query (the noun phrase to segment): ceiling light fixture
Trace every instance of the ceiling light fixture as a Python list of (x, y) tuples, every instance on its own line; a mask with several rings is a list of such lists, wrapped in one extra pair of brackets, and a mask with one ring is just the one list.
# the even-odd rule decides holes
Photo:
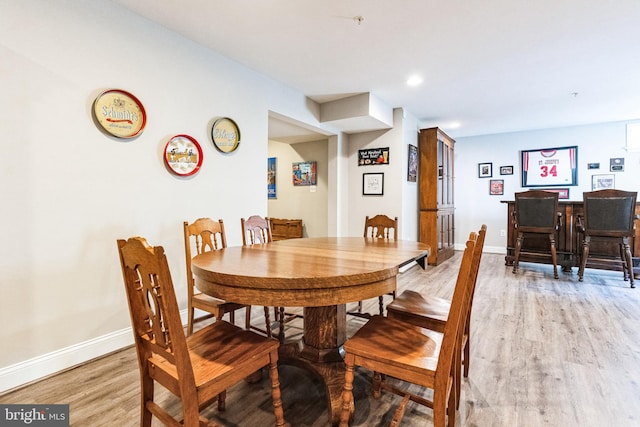
[(412, 75), (414, 76), (409, 77), (407, 81), (407, 85), (411, 86), (415, 86), (420, 85), (423, 81), (423, 80), (420, 76), (416, 75)]
[(361, 25), (364, 20), (364, 17), (359, 15), (360, 16), (356, 16), (352, 19), (358, 24), (356, 25)]

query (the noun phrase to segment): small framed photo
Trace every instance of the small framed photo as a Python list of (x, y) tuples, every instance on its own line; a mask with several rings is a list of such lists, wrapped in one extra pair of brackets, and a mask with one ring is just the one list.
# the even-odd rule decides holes
[(603, 175), (592, 175), (592, 191), (600, 190), (605, 189), (611, 189), (615, 188), (615, 174), (607, 174)]
[(409, 147), (408, 154), (408, 172), (407, 181), (412, 182), (417, 182), (418, 156), (418, 151), (417, 146), (409, 144), (408, 149)]
[(479, 163), (478, 166), (478, 177), (481, 178), (488, 178), (492, 177), (492, 163)]
[(384, 173), (363, 173), (363, 182), (362, 195), (377, 195), (382, 196), (384, 189)]
[(504, 180), (500, 179), (492, 179), (491, 181), (490, 179), (489, 190), (489, 194), (492, 195), (504, 195)]
[(500, 175), (513, 175), (513, 166), (500, 166)]
[(561, 199), (569, 199), (569, 188), (545, 188), (540, 190), (558, 193), (558, 198)]

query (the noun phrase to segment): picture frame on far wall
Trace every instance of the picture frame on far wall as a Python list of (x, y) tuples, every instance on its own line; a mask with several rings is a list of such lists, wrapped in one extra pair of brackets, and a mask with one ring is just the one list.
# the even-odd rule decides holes
[(418, 151), (417, 146), (409, 144), (408, 149), (408, 169), (407, 182), (417, 182)]
[(489, 185), (489, 194), (492, 195), (504, 195), (504, 180), (500, 179), (491, 179)]
[(577, 186), (577, 166), (578, 146), (563, 147), (528, 150), (521, 150), (522, 187)]
[(363, 180), (362, 195), (373, 195), (382, 196), (384, 193), (384, 173), (363, 173)]
[(488, 178), (492, 177), (492, 163), (479, 163), (478, 166), (478, 177), (481, 178)]
[(500, 175), (513, 175), (514, 171), (513, 170), (513, 166), (500, 166)]
[(592, 191), (600, 190), (605, 189), (615, 189), (615, 174), (604, 174), (602, 175), (592, 175)]
[(545, 188), (540, 190), (558, 193), (558, 198), (561, 200), (565, 199), (569, 199), (569, 188)]

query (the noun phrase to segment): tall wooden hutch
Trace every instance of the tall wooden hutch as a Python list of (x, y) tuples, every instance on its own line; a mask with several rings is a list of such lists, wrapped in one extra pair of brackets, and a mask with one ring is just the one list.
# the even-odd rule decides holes
[(428, 264), (435, 265), (451, 257), (454, 253), (454, 147), (455, 141), (438, 128), (420, 129), (419, 140), (420, 165), (419, 182), (419, 200), (420, 216), (419, 223), (420, 241), (429, 244), (432, 250), (428, 258)]

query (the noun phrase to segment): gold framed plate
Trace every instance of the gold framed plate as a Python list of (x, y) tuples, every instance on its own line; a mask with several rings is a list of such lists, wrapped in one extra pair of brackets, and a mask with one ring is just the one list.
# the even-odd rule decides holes
[(118, 138), (127, 139), (136, 137), (143, 131), (146, 123), (146, 113), (142, 104), (135, 96), (128, 92), (118, 89), (112, 89), (102, 92), (95, 100), (93, 106), (93, 115), (98, 125), (108, 134)]
[(199, 143), (193, 137), (184, 134), (180, 134), (172, 137), (165, 146), (164, 153), (165, 163), (169, 170), (175, 174), (181, 176), (189, 176), (198, 172), (203, 162), (203, 153)]
[(216, 119), (212, 126), (211, 133), (213, 144), (217, 150), (223, 153), (230, 153), (234, 151), (238, 148), (240, 141), (240, 131), (238, 125), (232, 119), (225, 117)]

